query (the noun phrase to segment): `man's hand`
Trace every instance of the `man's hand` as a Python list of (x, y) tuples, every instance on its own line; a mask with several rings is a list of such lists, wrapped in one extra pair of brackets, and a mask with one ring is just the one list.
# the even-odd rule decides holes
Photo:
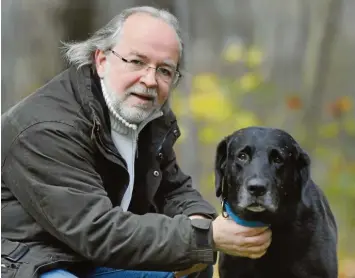
[(234, 256), (246, 257), (254, 259), (262, 257), (266, 252), (271, 243), (271, 231), (268, 227), (256, 228), (246, 227), (239, 225), (232, 220), (223, 217), (223, 216), (219, 216), (212, 222), (213, 232), (213, 239), (215, 244), (215, 248), (219, 251)]

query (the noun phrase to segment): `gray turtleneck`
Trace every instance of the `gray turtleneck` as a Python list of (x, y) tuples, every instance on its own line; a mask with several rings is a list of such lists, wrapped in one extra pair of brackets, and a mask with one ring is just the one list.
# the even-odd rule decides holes
[(129, 175), (129, 183), (126, 190), (121, 202), (121, 208), (125, 211), (127, 211), (132, 197), (134, 183), (135, 173), (134, 169), (136, 156), (138, 156), (137, 149), (138, 136), (143, 127), (151, 121), (163, 115), (163, 113), (160, 109), (153, 112), (147, 119), (142, 122), (137, 126), (136, 125), (127, 123), (115, 110), (112, 103), (110, 96), (106, 91), (104, 83), (101, 79), (101, 86), (104, 98), (110, 112), (111, 131), (111, 135), (114, 143), (118, 151), (126, 162)]

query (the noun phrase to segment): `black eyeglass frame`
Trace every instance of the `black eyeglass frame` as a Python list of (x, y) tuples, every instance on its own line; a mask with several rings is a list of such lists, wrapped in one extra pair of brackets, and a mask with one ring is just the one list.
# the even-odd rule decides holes
[[(131, 60), (129, 60), (125, 58), (120, 55), (115, 51), (111, 49), (108, 49), (108, 51), (109, 51), (124, 62), (125, 63), (132, 64), (135, 59)], [(180, 71), (176, 69), (172, 69), (174, 72), (173, 82), (170, 84), (174, 85), (177, 84), (178, 80), (182, 77), (182, 75)], [(148, 64), (144, 62), (141, 63), (144, 63), (147, 68), (151, 68), (157, 71), (157, 70), (162, 67), (153, 67)]]

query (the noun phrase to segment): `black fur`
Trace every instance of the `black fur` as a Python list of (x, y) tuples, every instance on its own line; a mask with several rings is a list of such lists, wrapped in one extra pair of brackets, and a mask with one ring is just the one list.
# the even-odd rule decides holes
[[(235, 213), (246, 220), (257, 220), (271, 225), (272, 235), (272, 242), (266, 254), (258, 259), (235, 257), (220, 253), (219, 266), (219, 274), (221, 278), (337, 278), (337, 228), (335, 220), (325, 196), (321, 190), (310, 178), (310, 161), (309, 157), (289, 134), (282, 130), (258, 127), (249, 127), (235, 132), (221, 141), (217, 147), (215, 169), (215, 183), (217, 197), (226, 198)], [(265, 208), (262, 212), (249, 211), (252, 203), (254, 207)]]

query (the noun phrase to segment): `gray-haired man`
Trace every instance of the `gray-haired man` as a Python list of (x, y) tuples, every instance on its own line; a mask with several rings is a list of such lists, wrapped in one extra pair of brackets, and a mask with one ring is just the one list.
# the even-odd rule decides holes
[(149, 7), (138, 7), (124, 11), (86, 41), (66, 45), (66, 56), (72, 66), (30, 96), (2, 115), (2, 277), (69, 277), (73, 275), (81, 277), (169, 277), (196, 274), (215, 262), (217, 250), (233, 255), (256, 258), (262, 256), (270, 243), (271, 233), (267, 230), (241, 227), (232, 221), (217, 216), (215, 211), (192, 186), (190, 177), (181, 172), (172, 147), (180, 134), (176, 120), (168, 101), (171, 90), (175, 87), (180, 77), (179, 67), (183, 54), (183, 47), (176, 18), (168, 12)]

